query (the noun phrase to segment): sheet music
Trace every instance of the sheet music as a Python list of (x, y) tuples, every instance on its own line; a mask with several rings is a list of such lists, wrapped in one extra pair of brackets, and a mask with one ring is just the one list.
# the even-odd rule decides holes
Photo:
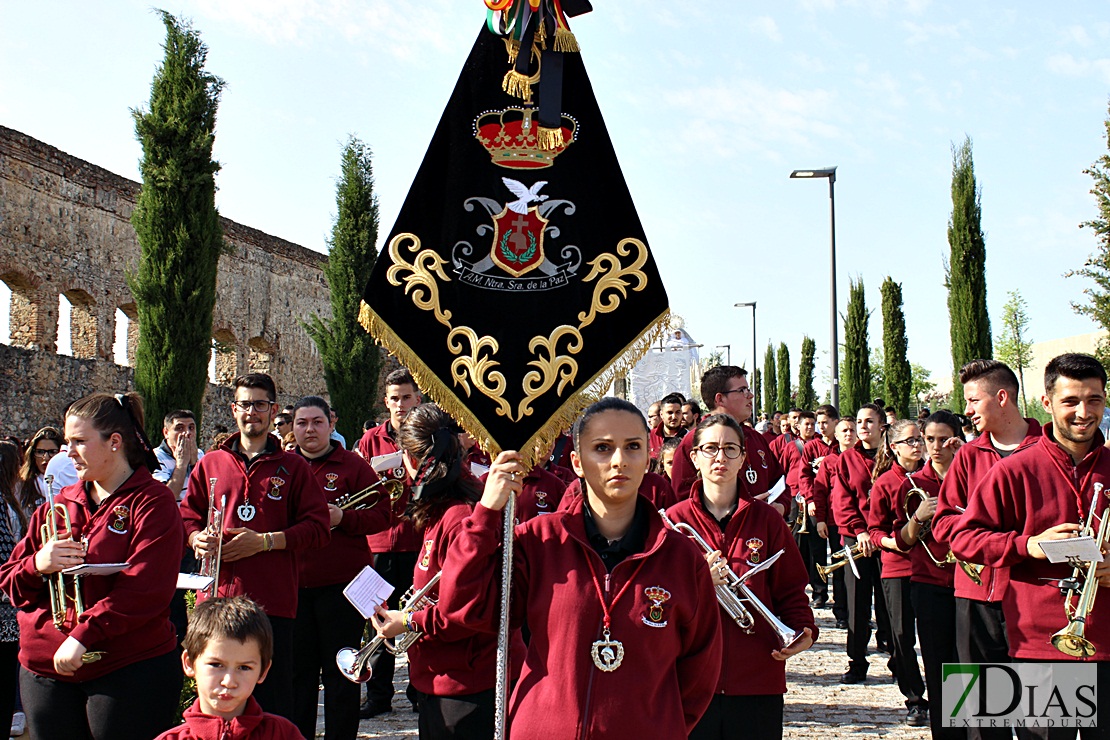
[(65, 575), (78, 575), (82, 576), (91, 575), (109, 575), (120, 572), (130, 566), (130, 563), (123, 563), (83, 564), (64, 569), (61, 572)]
[(1086, 562), (1102, 562), (1103, 557), (1094, 538), (1090, 536), (1083, 536), (1057, 540), (1046, 540), (1039, 543), (1050, 563), (1067, 563), (1073, 558)]
[(394, 587), (386, 581), (370, 566), (365, 566), (361, 572), (344, 588), (343, 594), (365, 619), (369, 619), (375, 612), (376, 607), (386, 601), (394, 591)]
[(178, 576), (176, 588), (180, 590), (201, 590), (205, 589), (211, 584), (214, 579), (212, 577), (189, 573), (179, 573)]
[(491, 467), (474, 462), (470, 462), (470, 467), (472, 474), (479, 479), (483, 476), (489, 473)]
[(766, 500), (768, 504), (773, 503), (786, 489), (785, 474), (779, 480), (768, 492), (768, 496)]
[(372, 457), (369, 462), (373, 470), (378, 473), (388, 472), (403, 466), (403, 454), (400, 450), (396, 452)]

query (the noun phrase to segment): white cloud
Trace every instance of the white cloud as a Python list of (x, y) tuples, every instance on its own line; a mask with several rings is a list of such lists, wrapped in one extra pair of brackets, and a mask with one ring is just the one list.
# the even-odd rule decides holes
[(1066, 38), (1075, 43), (1081, 46), (1086, 47), (1090, 45), (1092, 41), (1087, 31), (1083, 26), (1075, 25), (1069, 27), (1065, 30)]
[(753, 30), (761, 34), (771, 41), (778, 43), (784, 39), (774, 19), (768, 16), (759, 16), (752, 19), (750, 26)]
[(929, 43), (939, 39), (958, 39), (966, 26), (965, 22), (953, 24), (919, 23), (911, 21), (904, 21), (901, 26), (908, 32), (906, 43), (911, 45)]
[(1060, 53), (1049, 57), (1046, 61), (1046, 66), (1051, 72), (1068, 77), (1080, 77), (1093, 76), (1101, 78), (1103, 82), (1110, 83), (1110, 58), (1086, 59), (1077, 59), (1069, 53)]

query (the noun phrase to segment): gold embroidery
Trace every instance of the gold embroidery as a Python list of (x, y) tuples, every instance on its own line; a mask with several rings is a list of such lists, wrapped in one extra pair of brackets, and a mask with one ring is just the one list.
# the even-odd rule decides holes
[[(527, 364), (539, 370), (529, 371), (523, 378), (522, 386), (526, 396), (518, 406), (517, 421), (532, 414), (531, 403), (546, 392), (559, 380), (556, 395), (561, 396), (566, 385), (575, 379), (578, 371), (577, 361), (568, 356), (558, 354), (557, 345), (562, 338), (569, 336), (571, 341), (565, 349), (568, 354), (578, 354), (584, 345), (581, 333), (574, 327), (564, 325), (556, 328), (547, 339), (541, 336), (532, 337), (528, 348), (538, 358)], [(537, 350), (546, 352), (546, 358), (542, 357)]]
[[(401, 286), (401, 274), (407, 272), (412, 273), (403, 279), (406, 296), (411, 293), (414, 304), (420, 309), (433, 311), (437, 320), (450, 329), (451, 312), (443, 310), (440, 306), (438, 285), (435, 280), (436, 275), (445, 282), (451, 282), (442, 267), (448, 262), (431, 249), (420, 250), (421, 245), (419, 237), (410, 233), (401, 233), (391, 240), (389, 246), (389, 254), (393, 262), (387, 272), (387, 279), (393, 286)], [(407, 263), (400, 254), (400, 248), (405, 241), (408, 250), (417, 254), (412, 263)]]
[[(466, 349), (458, 340), (465, 336), (472, 350), (470, 355), (457, 357), (451, 364), (452, 375), (456, 383), (462, 386), (468, 397), (471, 393), (470, 385), (467, 380), (468, 374), (478, 391), (495, 401), (498, 407), (496, 413), (512, 419), (510, 406), (502, 396), (506, 387), (506, 381), (503, 374), (492, 369), (500, 364), (492, 359), (500, 347), (494, 337), (486, 336), (479, 338), (473, 329), (464, 326), (452, 329), (447, 336), (448, 349), (455, 355), (461, 355)], [(483, 350), (489, 350), (490, 356), (483, 356)]]
[[(591, 308), (588, 313), (582, 312), (578, 314), (579, 330), (591, 324), (599, 313), (608, 313), (613, 311), (619, 306), (620, 298), (626, 298), (629, 281), (636, 280), (633, 291), (641, 291), (647, 286), (647, 278), (641, 269), (646, 262), (648, 254), (646, 244), (632, 237), (622, 240), (615, 249), (622, 258), (628, 256), (634, 246), (638, 254), (631, 265), (625, 267), (619, 258), (610, 253), (601, 254), (589, 263), (592, 269), (583, 282), (590, 282), (599, 277), (594, 289)], [(605, 295), (607, 291), (616, 291), (620, 297), (612, 293)]]

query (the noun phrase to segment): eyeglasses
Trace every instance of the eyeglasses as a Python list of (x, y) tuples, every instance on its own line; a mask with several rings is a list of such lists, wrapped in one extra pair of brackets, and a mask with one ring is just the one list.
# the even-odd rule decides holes
[(919, 447), (924, 445), (924, 441), (922, 437), (918, 436), (917, 437), (913, 437), (895, 441), (891, 444), (904, 444), (913, 447)]
[(245, 412), (255, 411), (260, 413), (267, 411), (273, 406), (274, 402), (267, 400), (257, 400), (255, 401), (235, 401), (231, 404), (240, 411)]
[(754, 392), (752, 390), (748, 385), (743, 387), (737, 388), (721, 392), (722, 395), (727, 395), (731, 393), (735, 393), (739, 392), (745, 395), (754, 396)]
[(33, 455), (37, 457), (44, 458), (51, 458), (61, 451), (58, 449), (44, 449), (38, 448), (33, 450)]
[(718, 454), (723, 451), (727, 459), (737, 459), (744, 451), (743, 447), (737, 444), (728, 444), (721, 446), (714, 444), (707, 444), (696, 448), (703, 457), (710, 459), (716, 458)]

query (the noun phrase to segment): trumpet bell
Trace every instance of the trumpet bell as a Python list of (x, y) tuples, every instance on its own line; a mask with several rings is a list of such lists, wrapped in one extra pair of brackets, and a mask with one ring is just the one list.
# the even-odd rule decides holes
[(343, 676), (354, 683), (366, 683), (372, 678), (372, 670), (368, 659), (363, 659), (359, 651), (349, 647), (339, 650), (336, 656), (336, 664)]
[(1085, 623), (1079, 620), (1074, 620), (1066, 627), (1053, 635), (1051, 641), (1054, 647), (1063, 653), (1072, 657), (1084, 659), (1093, 657), (1096, 652), (1096, 646), (1084, 637)]

